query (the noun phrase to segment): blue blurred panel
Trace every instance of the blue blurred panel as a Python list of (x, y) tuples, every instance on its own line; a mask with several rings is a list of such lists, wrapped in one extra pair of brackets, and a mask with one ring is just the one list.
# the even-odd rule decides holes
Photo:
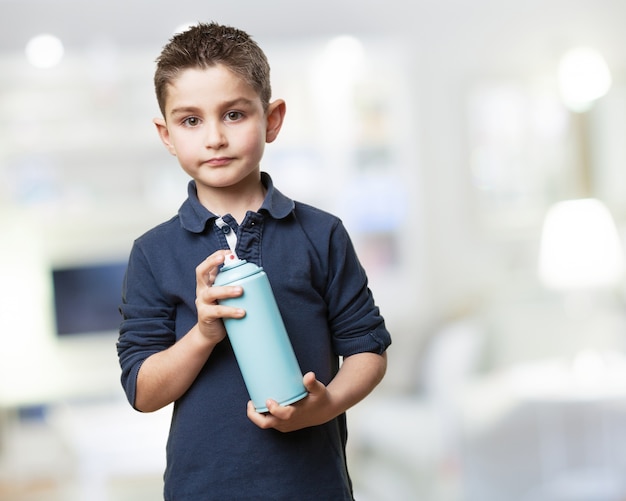
[(93, 334), (117, 330), (121, 319), (118, 309), (121, 299), (121, 287), (127, 263), (103, 263), (58, 269), (52, 270), (56, 324), (56, 331), (59, 336), (81, 334)]

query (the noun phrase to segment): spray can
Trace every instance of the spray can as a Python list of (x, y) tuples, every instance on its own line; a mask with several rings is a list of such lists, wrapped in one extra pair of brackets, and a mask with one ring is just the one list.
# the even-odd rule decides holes
[(239, 297), (220, 300), (220, 304), (244, 309), (247, 313), (242, 319), (224, 318), (224, 324), (248, 392), (257, 412), (267, 412), (266, 399), (272, 399), (283, 405), (288, 405), (305, 397), (307, 393), (302, 380), (303, 376), (288, 336), (268, 279), (263, 269), (231, 254), (217, 276), (214, 285), (240, 285), (243, 289), (243, 294)]

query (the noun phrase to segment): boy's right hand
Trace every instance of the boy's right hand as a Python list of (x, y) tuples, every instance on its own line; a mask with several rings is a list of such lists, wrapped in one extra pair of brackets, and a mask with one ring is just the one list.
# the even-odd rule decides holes
[(221, 318), (242, 318), (245, 314), (245, 310), (218, 304), (218, 300), (228, 298), (240, 296), (243, 292), (242, 286), (213, 286), (217, 274), (227, 255), (232, 253), (228, 250), (217, 250), (196, 267), (196, 305), (198, 317), (198, 328), (205, 337), (216, 344), (227, 335)]
[(220, 267), (229, 251), (221, 250), (214, 253), (196, 267), (196, 303), (198, 323), (185, 335), (167, 349), (150, 355), (141, 366), (137, 378), (137, 389), (134, 404), (138, 410), (149, 412), (159, 409), (179, 399), (190, 387), (205, 364), (213, 349), (227, 335), (221, 318), (242, 318), (245, 314), (245, 310), (219, 305), (218, 300), (225, 298), (240, 296), (243, 292), (242, 287), (224, 286), (212, 287)]

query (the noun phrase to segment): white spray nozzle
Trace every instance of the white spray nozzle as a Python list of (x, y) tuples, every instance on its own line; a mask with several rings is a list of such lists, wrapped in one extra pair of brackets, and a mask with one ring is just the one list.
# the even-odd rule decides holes
[(240, 261), (240, 260), (237, 255), (233, 252), (233, 253), (227, 255), (225, 259), (225, 265), (233, 265)]

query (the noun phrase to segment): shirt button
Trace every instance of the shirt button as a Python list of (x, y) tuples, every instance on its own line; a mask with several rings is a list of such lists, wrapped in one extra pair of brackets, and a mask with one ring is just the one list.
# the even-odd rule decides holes
[(231, 229), (231, 227), (227, 225), (226, 225), (222, 227), (222, 230), (225, 235), (226, 234), (230, 233)]

